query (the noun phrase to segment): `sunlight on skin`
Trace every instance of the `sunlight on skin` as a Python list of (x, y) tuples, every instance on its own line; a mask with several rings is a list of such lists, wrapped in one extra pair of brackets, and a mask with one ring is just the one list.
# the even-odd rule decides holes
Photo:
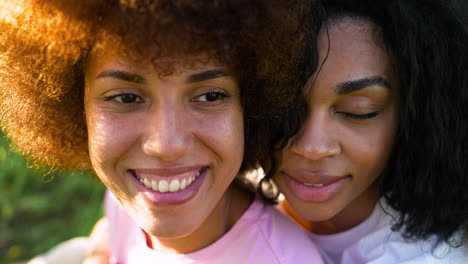
[[(92, 56), (85, 72), (86, 87), (85, 94), (85, 109), (89, 140), (89, 153), (96, 174), (116, 197), (125, 210), (144, 231), (149, 239), (148, 243), (154, 250), (182, 253), (192, 252), (211, 244), (224, 234), (249, 206), (250, 200), (238, 186), (232, 183), (242, 163), (244, 148), (243, 115), (238, 84), (228, 70), (214, 62), (198, 63), (187, 68), (180, 66), (170, 76), (160, 76), (156, 68), (148, 61), (130, 60), (121, 55), (121, 51), (110, 43)], [(173, 181), (197, 177), (187, 188), (179, 189), (179, 184)], [(177, 187), (175, 191), (168, 192), (168, 183)], [(141, 180), (150, 182), (151, 188)]]
[(322, 61), (326, 58), (318, 75), (313, 75), (306, 87), (306, 95), (309, 105), (309, 114), (300, 132), (291, 140), (290, 144), (283, 152), (281, 166), (274, 179), (285, 196), (289, 204), (297, 213), (298, 222), (304, 222), (299, 215), (313, 223), (311, 227), (314, 233), (337, 233), (353, 227), (365, 220), (372, 212), (378, 199), (377, 190), (374, 183), (385, 167), (391, 152), (397, 128), (398, 114), (398, 86), (389, 55), (376, 40), (374, 33), (376, 29), (374, 24), (353, 19), (346, 19), (328, 24), (328, 36), (323, 29), (319, 36), (319, 56)]

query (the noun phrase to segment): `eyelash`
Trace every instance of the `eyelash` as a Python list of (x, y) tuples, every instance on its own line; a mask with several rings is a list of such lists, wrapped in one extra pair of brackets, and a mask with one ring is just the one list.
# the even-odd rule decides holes
[[(215, 102), (219, 100), (222, 102), (225, 99), (231, 97), (230, 95), (224, 92), (218, 91), (214, 91), (212, 92), (208, 92), (195, 97), (189, 101), (195, 102), (208, 103), (210, 103)], [(201, 97), (206, 96), (211, 96), (209, 95), (213, 96), (213, 95), (217, 97), (213, 100), (205, 100), (203, 101), (199, 100)]]
[[(126, 104), (139, 103), (143, 103), (136, 100), (140, 99), (142, 101), (141, 97), (137, 96), (137, 95), (129, 93), (125, 93), (123, 94), (119, 94), (106, 97), (105, 96), (105, 101), (110, 101), (114, 100), (120, 103)], [(117, 100), (117, 98), (121, 98), (127, 97), (125, 96), (130, 97), (133, 99), (135, 99), (131, 102), (124, 102), (122, 99), (121, 101)]]
[(347, 117), (360, 120), (370, 119), (375, 117), (379, 115), (380, 113), (380, 111), (377, 111), (373, 112), (365, 114), (356, 114), (345, 112), (337, 112), (346, 116)]
[[(221, 92), (217, 91), (215, 92), (211, 92), (205, 93), (195, 97), (195, 98), (189, 101), (196, 102), (209, 103), (214, 102), (219, 100), (223, 101), (225, 98), (229, 98), (231, 96), (225, 92)], [(142, 103), (137, 101), (138, 99), (142, 99), (138, 96), (130, 93), (127, 93), (123, 94), (119, 94), (106, 97), (105, 96), (105, 101), (110, 101), (114, 100), (120, 103), (127, 104), (138, 103)], [(213, 96), (217, 97), (212, 100), (204, 99), (206, 100), (196, 100), (204, 96)], [(131, 97), (126, 99), (132, 99), (129, 101), (125, 102), (124, 98), (127, 97)], [(120, 98), (120, 100), (117, 99)]]

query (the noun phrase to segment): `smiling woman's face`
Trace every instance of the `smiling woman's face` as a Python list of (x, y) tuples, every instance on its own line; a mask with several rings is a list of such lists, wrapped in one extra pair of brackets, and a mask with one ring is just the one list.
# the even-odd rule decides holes
[(110, 189), (141, 228), (153, 236), (164, 238), (175, 238), (187, 236), (196, 230), (209, 216), (220, 202), (241, 166), (244, 149), (243, 114), (240, 102), (240, 92), (237, 83), (225, 68), (213, 63), (197, 64), (189, 68), (179, 68), (170, 76), (160, 77), (151, 63), (141, 61), (137, 63), (126, 60), (110, 47), (106, 47), (100, 54), (91, 57), (85, 73), (86, 80), (85, 109), (89, 140), (89, 152), (94, 170), (106, 186)]
[(312, 76), (305, 91), (309, 109), (308, 116), (300, 132), (283, 152), (279, 173), (274, 178), (290, 205), (303, 217), (311, 221), (332, 221), (339, 228), (348, 228), (360, 222), (370, 214), (378, 198), (373, 184), (385, 167), (391, 152), (397, 127), (398, 111), (398, 89), (391, 63), (391, 58), (379, 40), (375, 25), (367, 21), (351, 19), (343, 19), (329, 25), (329, 44), (326, 31), (322, 30), (319, 36), (319, 55), (322, 62), (326, 56), (330, 46), (329, 53), (318, 75)]

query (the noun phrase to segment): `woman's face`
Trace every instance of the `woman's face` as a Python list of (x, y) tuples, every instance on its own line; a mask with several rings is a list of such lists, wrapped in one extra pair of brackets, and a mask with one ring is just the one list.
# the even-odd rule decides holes
[(398, 111), (398, 89), (391, 63), (391, 58), (380, 42), (375, 24), (361, 20), (345, 19), (328, 25), (329, 35), (329, 44), (326, 31), (322, 30), (319, 35), (319, 57), (323, 65), (320, 71), (312, 76), (306, 86), (305, 91), (309, 109), (307, 118), (301, 131), (290, 142), (289, 146), (283, 151), (280, 169), (274, 179), (290, 205), (302, 216), (311, 221), (342, 220), (352, 225), (352, 220), (361, 221), (370, 214), (378, 198), (373, 184), (384, 168), (391, 152), (397, 127)]
[(195, 65), (188, 68), (176, 67), (176, 71), (170, 76), (160, 77), (152, 64), (143, 60), (138, 62), (126, 60), (110, 47), (105, 47), (102, 52), (93, 55), (88, 63), (85, 75), (86, 82), (85, 109), (89, 140), (89, 152), (94, 170), (102, 181), (115, 195), (129, 214), (142, 229), (154, 236), (164, 238), (182, 237), (192, 233), (208, 218), (233, 180), (239, 169), (243, 158), (244, 144), (243, 112), (240, 102), (240, 92), (237, 83), (225, 68), (213, 63)]

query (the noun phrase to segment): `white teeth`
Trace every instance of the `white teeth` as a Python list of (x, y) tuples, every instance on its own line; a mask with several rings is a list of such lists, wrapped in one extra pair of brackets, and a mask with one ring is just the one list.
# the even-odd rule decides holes
[(169, 186), (169, 191), (171, 192), (175, 192), (179, 190), (180, 186), (179, 180), (175, 179), (177, 180), (172, 180)]
[(308, 186), (317, 187), (321, 187), (325, 185), (323, 184), (318, 184), (304, 183), (304, 185)]
[[(138, 180), (148, 188), (150, 188), (154, 190), (154, 191), (165, 192), (174, 192), (185, 189), (186, 188), (190, 185), (200, 176), (201, 172), (202, 171), (198, 171), (196, 174), (188, 178), (185, 178), (180, 181), (177, 179), (173, 180), (169, 182), (165, 180), (157, 181), (153, 180), (151, 181), (145, 178), (145, 179), (137, 177)], [(304, 185), (308, 185), (310, 184), (306, 184)], [(315, 186), (317, 185), (312, 185)]]
[(180, 189), (185, 189), (187, 185), (187, 180), (185, 179), (183, 179), (180, 186)]
[(162, 179), (159, 183), (159, 192), (168, 192), (169, 190), (169, 185), (167, 181), (163, 180)]
[(157, 182), (153, 180), (151, 183), (151, 188), (156, 191), (160, 190), (159, 189), (158, 183)]
[(143, 183), (144, 183), (145, 186), (149, 188), (151, 188), (151, 182), (147, 179), (145, 178)]

